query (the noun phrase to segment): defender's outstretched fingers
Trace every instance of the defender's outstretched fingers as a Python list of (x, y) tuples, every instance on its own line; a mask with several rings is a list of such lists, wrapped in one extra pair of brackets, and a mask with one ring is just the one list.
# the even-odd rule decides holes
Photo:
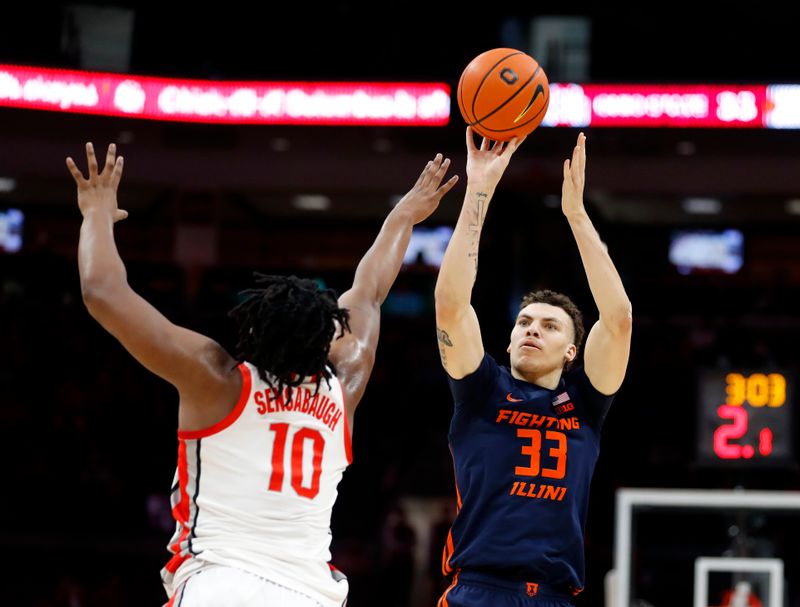
[(116, 190), (120, 182), (123, 173), (124, 163), (124, 158), (120, 156), (116, 158), (111, 177), (111, 183)]
[(436, 193), (440, 198), (447, 194), (454, 186), (458, 182), (459, 178), (458, 175), (455, 175), (449, 179), (449, 180), (439, 187)]
[(86, 152), (89, 171), (89, 177), (88, 181), (94, 185), (98, 176), (98, 165), (93, 145), (91, 142), (86, 142)]
[(442, 162), (435, 174), (437, 182), (441, 182), (442, 179), (446, 173), (448, 169), (450, 164), (450, 158), (445, 158)]
[(66, 163), (67, 167), (76, 183), (80, 188), (86, 183), (86, 179), (83, 177), (82, 173), (75, 163), (71, 157), (66, 157)]
[(426, 185), (432, 181), (436, 180), (438, 172), (441, 166), (443, 157), (441, 153), (437, 153), (432, 161), (427, 174), (426, 179)]
[(116, 155), (116, 145), (112, 142), (108, 147), (103, 170), (101, 174), (112, 173), (115, 169)]
[(422, 170), (416, 182), (415, 183), (415, 187), (422, 184), (424, 181), (431, 165), (431, 161), (428, 161), (425, 166)]

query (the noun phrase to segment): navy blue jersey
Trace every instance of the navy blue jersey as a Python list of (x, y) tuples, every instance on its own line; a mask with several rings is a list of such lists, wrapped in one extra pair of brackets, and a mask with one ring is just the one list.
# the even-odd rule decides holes
[(449, 430), (449, 442), (454, 461), (459, 509), (445, 547), (443, 572), (449, 574), (456, 570), (476, 570), (516, 579), (524, 579), (580, 590), (584, 581), (584, 556), (583, 539), (591, 478), (599, 453), (600, 428), (613, 398), (600, 393), (592, 386), (583, 369), (578, 367), (563, 374), (556, 389), (550, 390), (513, 377), (509, 369), (499, 365), (487, 353), (475, 372), (459, 380), (448, 378), (456, 406)]

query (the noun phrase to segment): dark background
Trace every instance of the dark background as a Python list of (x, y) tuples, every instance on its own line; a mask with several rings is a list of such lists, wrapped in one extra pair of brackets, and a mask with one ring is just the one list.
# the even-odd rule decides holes
[[(64, 156), (81, 157), (83, 142), (117, 142), (127, 162), (119, 201), (132, 215), (116, 232), (131, 284), (171, 319), (233, 346), (231, 326), (225, 315), (254, 269), (316, 277), (342, 291), (397, 195), (409, 189), (427, 160), (441, 150), (463, 180), (427, 224), (454, 225), (464, 185), (463, 123), (453, 102), (451, 125), (439, 128), (208, 126), (0, 109), (0, 175), (16, 179), (16, 190), (0, 194), (0, 208), (21, 208), (26, 215), (23, 251), (0, 257), (0, 460), (5, 466), (5, 497), (0, 503), (0, 547), (12, 557), (0, 595), (1, 605), (157, 605), (164, 600), (158, 577), (170, 531), (161, 518), (175, 463), (176, 394), (170, 386), (146, 372), (88, 316), (81, 302), (75, 256), (80, 219)], [(612, 566), (614, 491), (620, 487), (751, 488), (797, 490), (798, 468), (718, 470), (695, 466), (698, 368), (781, 368), (796, 376), (800, 272), (797, 216), (786, 212), (786, 201), (800, 197), (800, 136), (797, 131), (589, 128), (586, 205), (625, 282), (636, 316), (629, 375), (606, 422), (587, 525), (587, 588), (578, 605), (602, 605), (603, 576)], [(592, 25), (587, 81), (617, 83), (800, 83), (793, 19), (778, 13), (718, 5), (678, 4), (525, 12), (493, 7), (388, 2), (380, 5), (342, 2), (318, 6), (239, 5), (156, 7), (116, 4), (135, 11), (129, 71), (136, 74), (214, 79), (456, 82), (466, 64), (480, 52), (498, 46), (523, 46), (530, 19), (549, 14), (587, 15)], [(351, 606), (371, 605), (391, 587), (403, 602), (403, 558), (413, 541), (392, 525), (403, 498), (451, 498), (453, 483), (446, 436), (452, 402), (438, 361), (431, 300), (436, 271), (417, 263), (403, 271), (384, 313), (377, 365), (354, 425), (355, 462), (345, 476), (334, 512), (334, 560), (351, 577)], [(557, 205), (563, 160), (574, 145), (576, 130), (541, 128), (518, 151), (498, 190), (482, 238), (481, 271), (473, 294), (487, 351), (504, 360), (513, 307), (521, 293), (544, 286), (571, 294), (593, 323), (596, 313), (568, 226)], [(787, 577), (797, 576), (796, 517), (778, 521), (729, 516), (667, 518), (640, 526), (636, 593), (656, 605), (688, 605), (694, 557), (720, 554), (735, 542), (750, 554), (776, 554), (787, 560)], [(80, 58), (63, 40), (65, 10), (58, 5), (4, 8), (0, 22), (0, 63), (80, 68)], [(741, 229), (745, 235), (745, 266), (735, 275), (680, 275), (666, 258), (671, 230), (699, 226)], [(212, 264), (182, 264), (178, 242), (186, 229), (200, 227), (213, 256)], [(680, 202), (689, 196), (720, 199), (722, 212), (712, 216), (688, 215)], [(333, 201), (330, 210), (312, 214), (291, 207), (293, 195), (324, 194)], [(758, 541), (729, 537), (733, 523), (753, 532)], [(408, 301), (422, 301), (422, 309), (412, 313)]]

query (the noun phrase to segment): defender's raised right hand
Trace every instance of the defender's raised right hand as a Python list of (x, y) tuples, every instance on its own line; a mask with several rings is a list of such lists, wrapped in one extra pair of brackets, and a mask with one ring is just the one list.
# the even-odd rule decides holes
[(443, 158), (442, 154), (437, 154), (435, 158), (427, 163), (414, 186), (401, 200), (398, 204), (410, 212), (415, 224), (419, 223), (431, 215), (437, 208), (444, 195), (451, 190), (458, 180), (458, 176), (454, 175), (442, 185), (442, 181), (451, 162), (448, 158)]
[(102, 172), (98, 172), (98, 165), (92, 142), (86, 142), (86, 149), (87, 160), (90, 178), (86, 179), (71, 157), (66, 157), (66, 164), (77, 185), (78, 191), (78, 204), (83, 217), (91, 210), (103, 210), (111, 213), (114, 222), (125, 219), (128, 215), (127, 211), (118, 208), (117, 199), (117, 191), (123, 171), (123, 157), (116, 157), (116, 147), (114, 143), (109, 144), (104, 167)]

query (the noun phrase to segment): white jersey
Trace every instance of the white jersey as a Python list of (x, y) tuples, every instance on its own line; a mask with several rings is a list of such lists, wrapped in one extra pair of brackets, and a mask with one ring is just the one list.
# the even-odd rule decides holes
[(313, 378), (294, 388), (289, 401), (287, 388), (280, 395), (260, 378), (253, 364), (238, 365), (244, 381), (240, 398), (230, 415), (215, 425), (203, 431), (179, 431), (178, 465), (172, 491), (172, 511), (178, 526), (168, 547), (174, 556), (161, 572), (169, 596), (194, 573), (211, 563), (237, 567), (312, 597), (324, 606), (341, 606), (347, 595), (347, 581), (330, 566), (330, 519), (343, 471), (352, 459), (348, 423), (341, 383), (331, 376), (330, 385), (323, 379), (317, 392)]

